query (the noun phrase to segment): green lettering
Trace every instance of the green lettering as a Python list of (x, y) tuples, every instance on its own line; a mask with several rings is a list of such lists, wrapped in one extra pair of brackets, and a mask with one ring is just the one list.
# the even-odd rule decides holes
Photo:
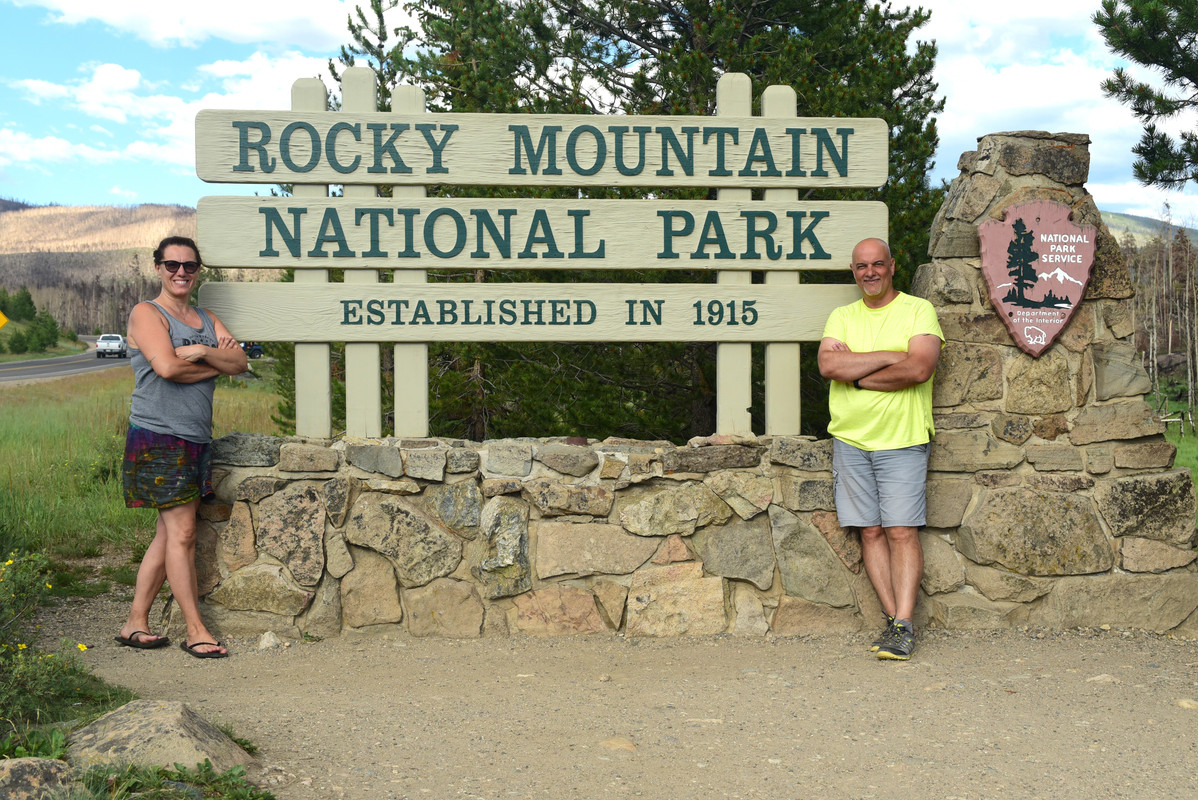
[(471, 258), (490, 258), (490, 254), (483, 248), (484, 228), (488, 231), (492, 241), (503, 258), (507, 259), (511, 257), (511, 217), (516, 214), (516, 209), (500, 209), (496, 211), (503, 219), (504, 231), (500, 234), (489, 212), (484, 209), (471, 209), (470, 213), (476, 218), (476, 249), (470, 253)]
[(707, 245), (714, 245), (719, 249), (715, 256), (716, 260), (735, 259), (735, 255), (729, 248), (718, 211), (712, 210), (707, 213), (703, 228), (700, 234), (698, 246), (690, 258), (707, 260), (710, 256), (706, 252)]
[[(409, 124), (399, 123), (368, 123), (367, 128), (373, 133), (373, 164), (367, 169), (367, 173), (380, 173), (388, 171), (383, 162), (383, 153), (390, 154), (393, 164), (389, 171), (398, 174), (409, 174), (413, 172), (412, 168), (408, 167), (399, 154), (395, 146), (396, 139), (409, 128)], [(385, 143), (382, 138), (383, 133), (389, 126), (392, 132)]]
[(380, 249), (380, 237), (379, 222), (380, 218), (385, 218), (389, 227), (393, 227), (393, 214), (390, 208), (356, 208), (355, 213), (355, 226), (360, 226), (363, 218), (369, 215), (370, 248), (360, 254), (365, 258), (387, 258), (387, 253)]
[[(656, 255), (660, 259), (676, 259), (680, 256), (673, 249), (673, 240), (675, 236), (689, 236), (694, 231), (694, 216), (690, 212), (666, 210), (657, 212), (659, 217), (663, 218), (663, 250)], [(676, 217), (682, 219), (682, 229), (674, 229), (673, 221)]]
[(543, 175), (561, 175), (562, 171), (556, 164), (556, 134), (562, 130), (562, 126), (544, 126), (541, 130), (540, 139), (535, 149), (532, 144), (531, 134), (528, 125), (510, 125), (509, 130), (513, 133), (514, 157), (514, 165), (508, 174), (528, 174), (522, 164), (521, 153), (526, 153), (529, 167), (535, 175), (540, 170), (542, 159), (547, 163)]
[[(737, 173), (741, 176), (755, 176), (759, 174), (763, 176), (781, 176), (781, 172), (777, 169), (765, 128), (756, 128), (750, 145), (744, 168)], [(751, 166), (756, 162), (762, 162), (764, 166), (760, 173)]]
[(590, 210), (568, 210), (567, 214), (574, 219), (574, 232), (575, 250), (569, 255), (569, 259), (580, 258), (603, 258), (605, 254), (605, 240), (600, 240), (596, 249), (589, 252), (584, 251), (585, 234), (584, 229), (585, 217), (590, 214)]
[[(265, 145), (271, 141), (271, 129), (265, 122), (235, 121), (231, 125), (238, 130), (238, 149), (239, 157), (238, 164), (233, 167), (234, 172), (253, 172), (254, 168), (249, 162), (249, 150), (256, 150), (258, 157), (258, 169), (265, 173), (274, 172), (276, 160), (272, 157), (268, 157)], [(249, 129), (255, 129), (260, 134), (258, 140), (253, 142), (249, 141)]]
[[(285, 127), (281, 135), (279, 149), (280, 157), (289, 170), (302, 173), (310, 171), (315, 168), (321, 158), (321, 141), (319, 135), (314, 126), (306, 122), (293, 122)], [(308, 136), (309, 160), (303, 165), (297, 164), (292, 157), (292, 137), (301, 131)]]
[(412, 317), (411, 324), (433, 324), (431, 317), (426, 304), (424, 300), (418, 300), (414, 308)]
[[(760, 259), (761, 255), (756, 251), (756, 243), (758, 239), (764, 240), (766, 255), (771, 260), (776, 260), (781, 257), (782, 249), (780, 245), (776, 244), (772, 235), (776, 229), (778, 220), (776, 215), (772, 212), (766, 211), (742, 211), (741, 215), (746, 221), (746, 248), (742, 258), (747, 259)], [(757, 220), (765, 220), (766, 224), (764, 230), (757, 230)]]
[(344, 231), (340, 222), (339, 215), (336, 208), (330, 207), (325, 209), (319, 232), (313, 248), (306, 255), (311, 258), (324, 258), (328, 256), (323, 247), (330, 242), (337, 243), (338, 249), (332, 254), (336, 258), (354, 257), (356, 254), (349, 248)]
[(793, 237), (794, 246), (792, 252), (787, 256), (787, 260), (804, 260), (808, 257), (801, 251), (802, 241), (806, 241), (811, 245), (812, 251), (811, 258), (817, 260), (831, 259), (831, 255), (823, 249), (814, 231), (819, 222), (831, 214), (826, 211), (811, 211), (811, 222), (806, 228), (802, 228), (802, 221), (807, 212), (799, 211), (788, 211), (786, 215), (792, 219)]
[(638, 161), (634, 167), (630, 167), (625, 164), (623, 150), (623, 135), (629, 130), (628, 126), (609, 126), (608, 131), (614, 135), (614, 156), (616, 167), (619, 173), (626, 176), (632, 176), (641, 174), (645, 164), (647, 134), (652, 130), (650, 126), (635, 126), (631, 129), (637, 136)]
[(363, 305), (363, 301), (359, 300), (342, 300), (343, 316), (342, 325), (362, 325), (363, 323), (359, 313)]
[(537, 244), (545, 245), (547, 249), (541, 258), (564, 258), (564, 253), (557, 247), (551, 226), (545, 209), (538, 209), (534, 212), (524, 250), (519, 253), (517, 258), (538, 258), (532, 247)]
[(361, 156), (355, 156), (349, 165), (342, 165), (336, 156), (336, 136), (343, 131), (348, 131), (352, 133), (355, 141), (361, 141), (361, 130), (360, 125), (356, 123), (338, 122), (331, 126), (326, 136), (325, 147), (328, 161), (335, 171), (345, 174), (355, 172), (361, 161)]
[(830, 174), (823, 168), (825, 152), (833, 163), (840, 177), (846, 177), (848, 169), (848, 137), (854, 133), (854, 128), (839, 128), (835, 131), (841, 138), (841, 151), (837, 151), (831, 136), (826, 128), (813, 129), (817, 141), (816, 156), (816, 168), (811, 174), (815, 176), (826, 176)]
[[(435, 256), (439, 258), (452, 258), (456, 256), (464, 249), (466, 241), (466, 227), (464, 219), (456, 210), (448, 208), (438, 208), (429, 213), (424, 224), (424, 243), (427, 249)], [(435, 230), (436, 222), (443, 216), (449, 217), (454, 226), (455, 237), (453, 246), (447, 250), (440, 249), (436, 241)]]
[(376, 298), (366, 302), (367, 316), (367, 325), (381, 325), (385, 323), (384, 305), (382, 300)]
[(512, 325), (516, 323), (516, 304), (514, 299), (501, 299), (499, 303), (499, 324), (504, 325)]
[(444, 149), (453, 133), (459, 129), (458, 125), (445, 124), (440, 125), (440, 129), (444, 134), (439, 141), (435, 140), (431, 134), (438, 126), (431, 124), (418, 124), (414, 127), (422, 133), (432, 155), (432, 165), (425, 171), (430, 174), (442, 174), (450, 172), (442, 163), (442, 157)]
[(791, 138), (791, 167), (786, 173), (786, 177), (805, 177), (807, 174), (805, 170), (801, 169), (801, 146), (802, 136), (808, 131), (804, 128), (787, 128), (786, 132)]
[(407, 245), (405, 250), (396, 252), (395, 256), (401, 258), (420, 258), (421, 254), (414, 248), (415, 241), (414, 232), (414, 220), (416, 216), (420, 214), (420, 210), (415, 208), (400, 208), (396, 210), (399, 215), (403, 217), (404, 225), (404, 239)]
[[(574, 173), (587, 176), (596, 174), (603, 167), (606, 157), (606, 142), (601, 131), (592, 125), (580, 125), (573, 129), (567, 139), (566, 152), (567, 162), (570, 168)], [(596, 150), (594, 163), (589, 167), (585, 169), (578, 164), (576, 151), (578, 139), (582, 134), (589, 134), (594, 138)]]
[(273, 247), (273, 231), (277, 229), (291, 257), (298, 258), (300, 254), (300, 242), (301, 216), (307, 213), (307, 208), (288, 208), (287, 210), (292, 216), (294, 232), (288, 230), (278, 210), (272, 207), (260, 207), (259, 212), (265, 216), (265, 248), (258, 253), (262, 257), (277, 257), (281, 254)]
[(674, 172), (669, 166), (669, 153), (672, 151), (685, 175), (690, 176), (694, 175), (694, 134), (699, 132), (699, 127), (684, 126), (680, 130), (686, 137), (685, 150), (676, 136), (673, 129), (667, 126), (655, 128), (661, 139), (661, 165), (656, 174), (664, 176), (674, 176)]
[(733, 174), (726, 166), (726, 143), (729, 139), (733, 145), (737, 144), (739, 139), (739, 129), (730, 127), (709, 127), (703, 129), (703, 144), (707, 144), (708, 140), (714, 136), (716, 140), (716, 163), (714, 168), (707, 173), (711, 176), (729, 176)]

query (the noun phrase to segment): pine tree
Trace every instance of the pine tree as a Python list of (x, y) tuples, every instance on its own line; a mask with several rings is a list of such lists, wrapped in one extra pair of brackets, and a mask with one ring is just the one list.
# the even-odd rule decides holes
[(1100, 11), (1092, 17), (1112, 51), (1161, 75), (1165, 87), (1159, 90), (1146, 82), (1135, 79), (1126, 69), (1118, 68), (1102, 85), (1103, 93), (1129, 106), (1145, 127), (1140, 142), (1132, 149), (1137, 158), (1133, 165), (1134, 176), (1144, 184), (1176, 189), (1198, 179), (1198, 135), (1193, 131), (1182, 131), (1177, 139), (1157, 127), (1157, 123), (1169, 120), (1184, 112), (1198, 107), (1198, 0), (1104, 0)]
[[(890, 204), (892, 251), (900, 263), (900, 286), (926, 255), (930, 224), (944, 192), (926, 183), (937, 141), (934, 116), (944, 107), (930, 78), (936, 51), (934, 43), (908, 41), (929, 16), (921, 10), (896, 10), (860, 0), (662, 0), (653, 3), (621, 0), (429, 0), (404, 4), (417, 22), (412, 28), (387, 30), (384, 17), (396, 2), (371, 0), (370, 9), (349, 20), (351, 43), (342, 49), (340, 61), (345, 67), (364, 59), (381, 78), (380, 108), (388, 109), (391, 88), (402, 81), (424, 88), (430, 110), (459, 112), (546, 113), (712, 114), (717, 80), (725, 72), (748, 72), (758, 90), (774, 83), (795, 87), (801, 116), (881, 116), (891, 127), (890, 178), (880, 190), (809, 191), (803, 199), (880, 199)], [(430, 346), (431, 420), (434, 434), (485, 438), (536, 433), (680, 440), (714, 431), (714, 346), (709, 344), (530, 344), (476, 343)], [(578, 281), (575, 272), (430, 273), (430, 280)], [(656, 271), (636, 273), (587, 273), (586, 281), (706, 282), (712, 275)], [(509, 188), (428, 187), (430, 195), (562, 197), (561, 190), (518, 190)], [(805, 428), (820, 434), (827, 413), (806, 413), (826, 403), (826, 387), (812, 379), (804, 393)], [(590, 197), (638, 197), (646, 191), (595, 189), (582, 192)], [(706, 190), (656, 191), (658, 197), (707, 197)]]
[(1007, 266), (1009, 275), (1012, 279), (1016, 305), (1027, 307), (1034, 305), (1026, 298), (1027, 290), (1034, 288), (1038, 281), (1037, 274), (1032, 264), (1039, 259), (1039, 255), (1032, 248), (1034, 241), (1034, 233), (1028, 230), (1022, 218), (1016, 220), (1013, 226), (1014, 238), (1007, 248), (1008, 255)]

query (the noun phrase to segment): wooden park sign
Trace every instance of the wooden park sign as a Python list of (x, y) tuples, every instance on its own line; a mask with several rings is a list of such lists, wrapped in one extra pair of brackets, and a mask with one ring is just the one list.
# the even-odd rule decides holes
[(302, 114), (204, 110), (197, 115), (197, 174), (209, 182), (274, 183), (297, 181), (334, 183), (581, 186), (632, 186), (845, 187), (881, 185), (887, 178), (887, 127), (884, 120), (723, 118), (654, 116), (545, 115), (464, 113), (401, 115), (377, 112), (348, 115), (338, 112)]
[(1070, 221), (1070, 206), (1050, 201), (1035, 201), (1006, 207), (1003, 220), (988, 220), (979, 227), (982, 272), (988, 287), (990, 299), (1018, 347), (1038, 358), (1057, 339), (1081, 304), (1094, 260), (1097, 229), (1093, 226), (1079, 226)]
[[(328, 342), (347, 342), (347, 433), (379, 436), (377, 343), (396, 342), (396, 435), (427, 435), (427, 341), (717, 341), (717, 433), (749, 432), (751, 342), (766, 342), (766, 432), (798, 433), (798, 342), (818, 340), (829, 311), (858, 297), (854, 285), (800, 284), (799, 270), (847, 270), (853, 246), (864, 237), (888, 237), (887, 208), (880, 202), (799, 202), (798, 188), (879, 187), (888, 176), (888, 128), (878, 119), (797, 119), (790, 87), (768, 87), (761, 97), (762, 116), (753, 116), (751, 86), (744, 74), (721, 77), (715, 117), (485, 114), (428, 114), (420, 91), (405, 86), (393, 93), (393, 113), (377, 112), (373, 72), (353, 67), (344, 73), (342, 111), (326, 112), (324, 88), (315, 78), (296, 82), (291, 111), (201, 111), (196, 120), (197, 174), (208, 182), (294, 184), (291, 197), (205, 197), (199, 202), (196, 226), (207, 264), (223, 267), (297, 269), (295, 284), (204, 284), (200, 296), (241, 339), (297, 341), (297, 433), (328, 437), (327, 385), (306, 393), (304, 381), (325, 381)], [(682, 269), (715, 271), (716, 284), (428, 283), (427, 269), (546, 269), (609, 270)], [(425, 197), (428, 184), (455, 186), (716, 188), (717, 200), (492, 199)], [(346, 269), (346, 283), (327, 283), (329, 268)], [(395, 270), (395, 283), (378, 283), (379, 269)], [(329, 185), (344, 185), (343, 197), (329, 197)], [(752, 272), (765, 273), (765, 284), (752, 283)], [(391, 186), (391, 197), (379, 197), (379, 186)]]

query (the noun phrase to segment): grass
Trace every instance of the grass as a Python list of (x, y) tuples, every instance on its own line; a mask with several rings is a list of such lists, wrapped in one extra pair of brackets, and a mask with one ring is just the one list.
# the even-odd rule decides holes
[(78, 340), (71, 340), (64, 337), (60, 338), (56, 346), (44, 351), (15, 354), (8, 352), (8, 339), (19, 330), (23, 331), (27, 328), (27, 324), (10, 320), (0, 330), (0, 343), (4, 343), (4, 351), (0, 353), (0, 363), (4, 363), (39, 359), (78, 354), (87, 350), (87, 344)]
[[(132, 380), (128, 366), (58, 380), (0, 389), (0, 556), (0, 702), (0, 759), (32, 755), (59, 759), (65, 752), (65, 733), (133, 699), (131, 692), (93, 677), (75, 657), (86, 647), (65, 641), (57, 653), (40, 652), (28, 635), (30, 609), (63, 596), (93, 596), (136, 581), (133, 563), (103, 567), (98, 580), (91, 568), (71, 561), (115, 551), (140, 557), (153, 534), (156, 515), (152, 510), (126, 509), (123, 502), (120, 471)], [(106, 767), (89, 771), (71, 799), (142, 797), (166, 800), (201, 797), (235, 800), (266, 800), (274, 795), (249, 785), (240, 769), (221, 774), (207, 764), (189, 768)], [(216, 388), (214, 436), (236, 431), (275, 433), (270, 417), (279, 400), (265, 380), (220, 379)], [(255, 361), (255, 373), (269, 368), (269, 362)], [(253, 748), (252, 743), (233, 737), (242, 747)]]
[[(0, 418), (0, 549), (33, 548), (64, 558), (88, 557), (115, 548), (126, 549), (153, 532), (156, 515), (151, 509), (126, 509), (121, 490), (121, 466), (133, 378), (128, 367), (119, 367), (53, 381), (6, 387), (0, 384), (0, 399), (5, 409)], [(221, 380), (217, 385), (213, 431), (217, 437), (235, 431), (275, 433), (275, 426), (270, 417), (279, 400), (265, 380)]]

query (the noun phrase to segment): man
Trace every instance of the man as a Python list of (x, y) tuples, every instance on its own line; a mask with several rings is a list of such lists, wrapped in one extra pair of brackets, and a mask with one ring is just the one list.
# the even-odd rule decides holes
[(862, 299), (832, 311), (817, 353), (820, 373), (831, 381), (829, 433), (833, 436), (833, 472), (836, 509), (841, 526), (860, 528), (864, 566), (887, 617), (887, 627), (871, 648), (880, 659), (908, 660), (914, 645), (913, 613), (923, 569), (923, 557), (918, 531), (926, 522), (926, 480), (928, 444), (932, 435), (932, 378), (944, 339), (934, 309), (929, 302), (897, 291), (893, 285), (895, 262), (885, 241), (873, 238), (863, 240), (853, 249), (851, 269)]

